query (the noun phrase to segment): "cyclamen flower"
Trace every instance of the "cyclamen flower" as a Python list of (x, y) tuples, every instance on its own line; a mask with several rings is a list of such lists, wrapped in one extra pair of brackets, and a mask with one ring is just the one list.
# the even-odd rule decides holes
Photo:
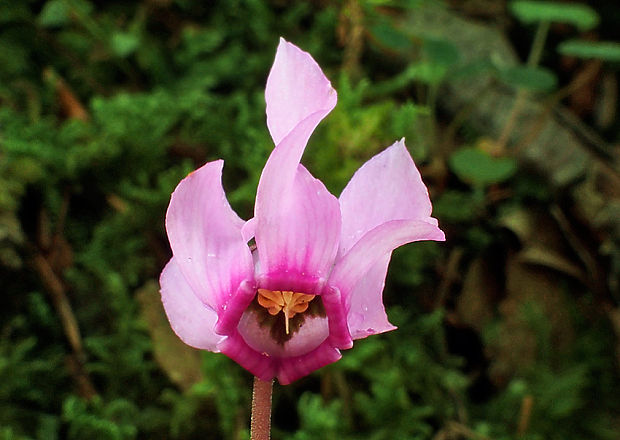
[[(227, 202), (221, 183), (222, 160), (209, 162), (182, 180), (172, 194), (166, 217), (166, 228), (173, 254), (160, 278), (162, 301), (173, 330), (187, 345), (227, 355), (263, 381), (277, 377), (281, 384), (287, 384), (341, 358), (340, 350), (351, 348), (354, 340), (395, 329), (388, 321), (382, 301), (382, 292), (392, 250), (406, 243), (423, 240), (444, 240), (444, 235), (431, 215), (431, 205), (427, 190), (402, 139), (372, 158), (357, 171), (338, 199), (299, 162), (311, 134), (319, 123), (336, 106), (337, 94), (317, 64), (308, 53), (281, 39), (266, 86), (267, 124), (275, 146), (262, 172), (256, 197), (254, 218), (246, 222), (238, 217)], [(253, 237), (256, 245), (252, 250), (248, 243)]]

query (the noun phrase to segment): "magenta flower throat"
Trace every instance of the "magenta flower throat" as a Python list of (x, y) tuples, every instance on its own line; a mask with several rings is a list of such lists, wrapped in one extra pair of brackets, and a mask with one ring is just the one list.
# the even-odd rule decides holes
[[(172, 194), (166, 217), (166, 228), (173, 256), (162, 272), (160, 280), (163, 305), (173, 330), (187, 345), (227, 355), (263, 381), (277, 377), (281, 384), (287, 384), (339, 359), (341, 350), (351, 348), (354, 340), (395, 329), (388, 321), (382, 301), (384, 283), (392, 251), (403, 244), (423, 240), (444, 240), (444, 235), (431, 215), (431, 205), (427, 190), (402, 139), (365, 163), (354, 175), (338, 199), (299, 162), (308, 140), (317, 125), (336, 106), (337, 94), (313, 58), (292, 44), (281, 39), (265, 91), (267, 124), (275, 146), (262, 172), (256, 197), (254, 218), (244, 222), (232, 211), (221, 185), (222, 160), (209, 162), (182, 180)], [(252, 250), (248, 243), (253, 237), (256, 245)]]

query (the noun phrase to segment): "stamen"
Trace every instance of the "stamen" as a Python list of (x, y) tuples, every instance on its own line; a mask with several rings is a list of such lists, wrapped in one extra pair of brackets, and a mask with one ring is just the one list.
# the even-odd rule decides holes
[(309, 302), (313, 300), (315, 295), (301, 293), (289, 291), (273, 291), (265, 289), (258, 289), (258, 303), (268, 311), (272, 315), (277, 315), (281, 310), (285, 318), (285, 329), (287, 336), (289, 333), (289, 319), (293, 318), (296, 314), (305, 312), (308, 308)]

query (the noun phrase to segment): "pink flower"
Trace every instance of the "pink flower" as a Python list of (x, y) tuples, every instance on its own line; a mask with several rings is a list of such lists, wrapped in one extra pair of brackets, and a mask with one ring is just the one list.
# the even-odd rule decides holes
[[(210, 162), (183, 179), (172, 194), (166, 217), (166, 227), (173, 255), (160, 277), (162, 301), (173, 330), (187, 345), (215, 352), (222, 352), (264, 381), (277, 377), (281, 384), (287, 384), (339, 359), (341, 350), (351, 348), (354, 340), (395, 329), (388, 321), (382, 302), (382, 293), (391, 252), (397, 247), (413, 241), (446, 239), (431, 214), (431, 205), (427, 190), (402, 140), (372, 158), (357, 171), (338, 200), (299, 163), (307, 142), (318, 123), (336, 106), (337, 94), (311, 55), (281, 39), (266, 87), (267, 125), (276, 146), (263, 169), (257, 192), (254, 218), (245, 222), (234, 213), (227, 201), (221, 183), (222, 160)], [(248, 243), (254, 237), (257, 248), (252, 251)]]

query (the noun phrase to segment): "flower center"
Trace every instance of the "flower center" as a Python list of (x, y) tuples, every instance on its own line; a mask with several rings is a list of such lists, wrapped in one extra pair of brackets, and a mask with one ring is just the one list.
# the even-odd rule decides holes
[(257, 297), (258, 303), (268, 311), (270, 315), (274, 316), (281, 312), (283, 313), (285, 321), (285, 329), (287, 336), (289, 333), (289, 319), (293, 318), (296, 314), (305, 312), (308, 308), (310, 302), (314, 299), (315, 295), (301, 293), (289, 291), (273, 291), (265, 289), (258, 289), (258, 295)]
[(259, 288), (252, 302), (244, 312), (237, 327), (239, 333), (245, 342), (253, 349), (265, 355), (285, 358), (304, 355), (318, 347), (329, 335), (329, 324), (321, 296), (296, 292), (289, 290), (271, 290)]

